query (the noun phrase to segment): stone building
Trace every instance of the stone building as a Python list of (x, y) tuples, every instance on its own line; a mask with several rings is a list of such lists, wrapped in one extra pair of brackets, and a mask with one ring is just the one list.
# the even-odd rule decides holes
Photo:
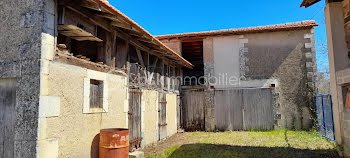
[[(325, 20), (326, 24), (327, 40), (329, 61), (330, 83), (333, 107), (333, 113), (335, 132), (335, 136), (337, 144), (342, 145), (344, 149), (343, 149), (341, 154), (345, 157), (350, 157), (350, 95), (349, 90), (350, 76), (350, 62), (349, 58), (350, 48), (350, 2), (349, 0), (325, 0), (326, 5), (325, 8)], [(321, 1), (322, 0), (304, 0), (301, 5), (301, 7), (308, 7), (312, 5)]]
[[(183, 69), (184, 84), (182, 88), (183, 104), (183, 125), (186, 130), (248, 130), (255, 129), (266, 130), (275, 128), (302, 129), (309, 129), (313, 126), (314, 87), (316, 71), (316, 62), (314, 34), (314, 27), (318, 25), (313, 20), (293, 23), (258, 27), (178, 34), (157, 36), (157, 38), (193, 64), (195, 69)], [(199, 96), (206, 101), (194, 99)]]
[(183, 67), (191, 68), (192, 64), (163, 44), (140, 26), (119, 11), (103, 0), (5, 0), (0, 2), (0, 128), (0, 157), (10, 158), (15, 157), (30, 158), (37, 157), (41, 158), (72, 157), (77, 158), (98, 157), (98, 134), (101, 128), (130, 128), (130, 148), (139, 148), (156, 142), (177, 133), (179, 118), (177, 111), (178, 106), (179, 83), (172, 77), (181, 76)]

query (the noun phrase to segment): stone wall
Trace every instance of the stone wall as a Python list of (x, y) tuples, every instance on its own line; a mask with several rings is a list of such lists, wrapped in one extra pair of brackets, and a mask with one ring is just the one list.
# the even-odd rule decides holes
[(36, 157), (36, 148), (38, 121), (38, 113), (40, 89), (40, 74), (43, 70), (39, 69), (43, 62), (41, 53), (46, 48), (42, 46), (42, 42), (46, 40), (47, 37), (53, 40), (54, 30), (52, 21), (50, 21), (54, 12), (54, 0), (4, 0), (0, 2), (0, 35), (0, 78), (16, 78), (17, 82), (15, 114), (16, 121), (15, 128), (14, 157)]
[(274, 90), (276, 98), (276, 127), (280, 128), (297, 129), (309, 129), (312, 127), (314, 119), (312, 114), (314, 109), (314, 78), (316, 71), (315, 49), (313, 29), (309, 30), (297, 30), (293, 31), (272, 33), (254, 34), (244, 36), (250, 41), (246, 44), (247, 50), (245, 57), (247, 58), (245, 64), (246, 68), (244, 76), (247, 81), (254, 80), (274, 80), (275, 87)]
[[(313, 29), (304, 29), (304, 30), (251, 34), (237, 36), (215, 37), (209, 37), (204, 39), (204, 63), (206, 66), (204, 70), (206, 77), (214, 76), (222, 79), (222, 73), (225, 73), (227, 78), (234, 77), (238, 80), (232, 84), (215, 84), (207, 88), (223, 89), (221, 90), (236, 88), (268, 88), (274, 85), (273, 92), (275, 123), (275, 128), (304, 129), (310, 129), (314, 122), (314, 86), (316, 71), (316, 63), (314, 35)], [(206, 123), (209, 131), (216, 117), (210, 117), (211, 108), (207, 106)]]

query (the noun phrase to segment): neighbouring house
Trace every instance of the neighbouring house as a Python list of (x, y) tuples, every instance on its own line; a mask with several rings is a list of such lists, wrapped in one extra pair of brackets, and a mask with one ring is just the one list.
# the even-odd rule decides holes
[(156, 142), (177, 133), (179, 120), (179, 83), (174, 77), (182, 77), (182, 67), (190, 68), (194, 66), (158, 40), (140, 26), (116, 9), (105, 0), (27, 0), (23, 1), (15, 0), (0, 2), (1, 9), (0, 20), (0, 151), (0, 157), (13, 158), (13, 157), (64, 158), (70, 157), (77, 158), (98, 157), (98, 136), (100, 129), (111, 128), (130, 128), (130, 149), (139, 148)]
[[(349, 60), (350, 46), (350, 0), (326, 0), (325, 13), (325, 17), (327, 37), (328, 53), (329, 58), (330, 80), (330, 85), (332, 97), (333, 107), (333, 114), (335, 130), (335, 135), (336, 141), (339, 145), (343, 145), (344, 149), (342, 154), (346, 157), (350, 157), (350, 88), (350, 64)], [(301, 5), (301, 7), (308, 7), (322, 0), (304, 0)]]
[(316, 61), (314, 34), (314, 28), (318, 24), (314, 21), (304, 21), (300, 22), (266, 26), (235, 29), (167, 35), (156, 36), (158, 39), (196, 66), (192, 69), (183, 69), (182, 104), (182, 126), (188, 131), (201, 130), (269, 130), (279, 128), (298, 129), (310, 129), (314, 123), (313, 116), (315, 89)]

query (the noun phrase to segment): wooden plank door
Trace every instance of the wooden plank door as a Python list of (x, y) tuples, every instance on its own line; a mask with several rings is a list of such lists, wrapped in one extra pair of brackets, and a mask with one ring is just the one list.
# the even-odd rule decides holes
[(13, 158), (14, 156), (14, 133), (15, 115), (16, 93), (16, 80), (14, 79), (0, 79), (0, 158)]
[(183, 124), (183, 128), (187, 131), (204, 131), (205, 129), (205, 92), (203, 91), (198, 91), (191, 90), (187, 91), (183, 91), (182, 106), (182, 110), (183, 116), (182, 114)]
[(239, 89), (235, 90), (219, 90), (215, 91), (215, 99), (214, 97), (215, 105), (215, 112), (216, 124), (216, 128), (221, 131), (234, 130), (242, 130), (243, 128), (243, 114), (242, 110), (243, 106), (243, 91)]
[(262, 88), (258, 89), (247, 89), (243, 90), (243, 110), (244, 130), (272, 130), (274, 127), (274, 120), (273, 107), (272, 94), (271, 89), (265, 89)]
[(167, 129), (166, 112), (166, 108), (167, 104), (166, 95), (165, 93), (159, 93), (159, 106), (158, 115), (159, 125), (158, 123), (159, 129), (159, 140), (162, 140), (166, 138), (167, 136)]
[(141, 133), (141, 102), (142, 90), (132, 89), (129, 91), (129, 108), (128, 117), (129, 135), (130, 151), (132, 151), (141, 147), (142, 136)]
[(176, 111), (177, 110), (176, 112), (177, 114), (177, 119), (176, 117), (177, 121), (177, 130), (180, 130), (181, 128), (181, 96), (178, 95), (177, 98), (177, 103), (176, 101), (177, 105)]

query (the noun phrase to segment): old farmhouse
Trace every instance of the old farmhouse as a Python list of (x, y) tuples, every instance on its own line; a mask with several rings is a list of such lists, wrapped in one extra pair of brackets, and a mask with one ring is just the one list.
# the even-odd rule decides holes
[(139, 148), (156, 142), (177, 133), (179, 119), (177, 109), (179, 102), (179, 84), (173, 77), (182, 75), (182, 67), (193, 68), (192, 64), (166, 46), (137, 24), (112, 6), (105, 0), (32, 0), (20, 1), (16, 0), (0, 4), (5, 6), (1, 16), (6, 18), (1, 21), (0, 38), (0, 130), (0, 157), (38, 157), (42, 158), (69, 157), (98, 157), (98, 136), (100, 129), (111, 128), (130, 128), (130, 149)]
[(267, 130), (279, 128), (300, 129), (309, 129), (313, 123), (313, 103), (316, 66), (315, 54), (314, 27), (318, 25), (313, 21), (309, 21), (258, 27), (159, 36), (155, 37), (111, 5), (105, 0), (14, 0), (1, 3), (0, 18), (0, 130), (0, 158), (27, 157), (49, 158), (84, 157), (98, 158), (99, 134), (101, 129), (116, 128), (128, 128), (130, 132), (129, 137), (130, 151), (150, 145), (177, 133), (181, 127), (188, 131), (201, 130), (206, 131), (223, 130)]

